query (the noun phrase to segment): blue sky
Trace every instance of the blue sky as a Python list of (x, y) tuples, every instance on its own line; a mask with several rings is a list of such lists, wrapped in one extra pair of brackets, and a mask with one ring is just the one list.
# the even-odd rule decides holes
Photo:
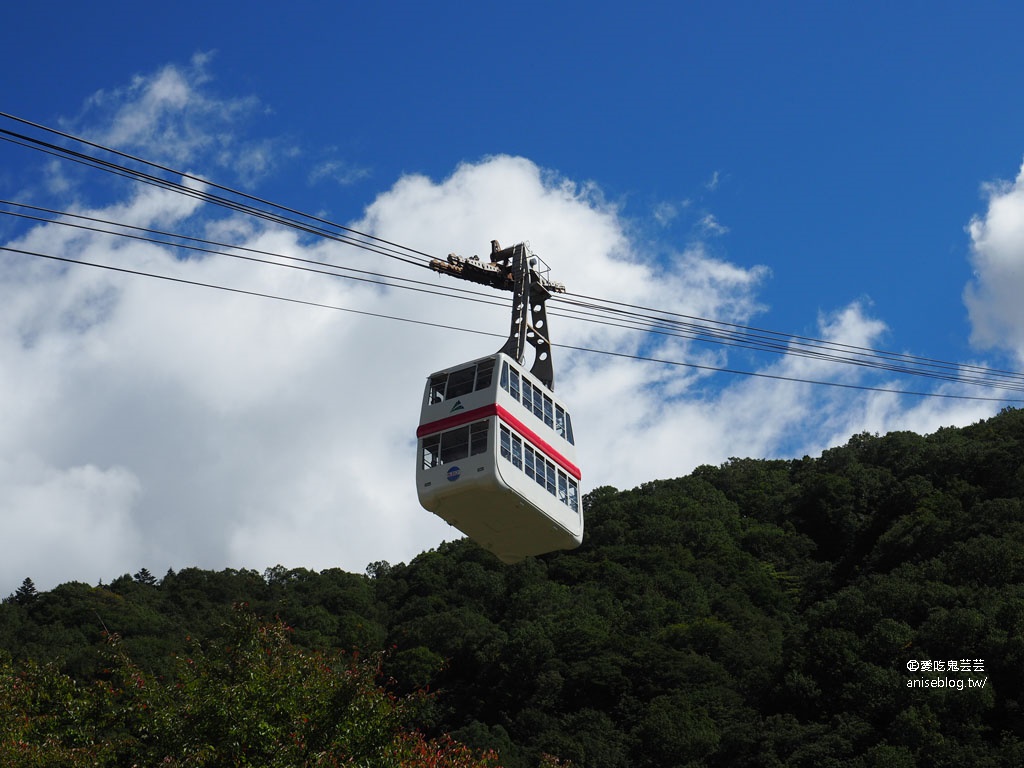
[[(252, 120), (253, 135), (287, 137), (303, 150), (305, 161), (333, 158), (363, 178), (342, 190), (324, 183), (310, 186), (294, 164), (261, 181), (261, 192), (348, 219), (403, 172), (445, 177), (459, 162), (497, 153), (520, 155), (575, 180), (593, 180), (639, 227), (650, 226), (657, 238), (675, 244), (694, 236), (707, 212), (728, 229), (714, 247), (737, 265), (768, 264), (774, 273), (762, 296), (772, 308), (772, 325), (788, 332), (814, 328), (808, 311), (868, 296), (893, 329), (889, 343), (955, 359), (967, 354), (960, 294), (970, 274), (964, 226), (982, 207), (980, 184), (1017, 174), (1024, 109), (1017, 97), (1022, 61), (1017, 35), (1021, 12), (1004, 3), (856, 3), (598, 4), (297, 4), (284, 14), (274, 5), (185, 3), (161, 13), (120, 2), (94, 8), (67, 4), (57, 13), (33, 5), (8, 12), (3, 55), (7, 62), (6, 111), (48, 123), (76, 113), (86, 96), (167, 64), (187, 62), (195, 52), (213, 52), (210, 89), (217, 95), (258, 99), (265, 112)], [(651, 214), (661, 206), (681, 206), (688, 203), (668, 228), (657, 228)]]
[[(0, 111), (66, 130), (436, 254), (485, 252), (490, 238), (531, 241), (570, 290), (781, 331), (1002, 368), (1024, 368), (1024, 322), (1016, 299), (1023, 260), (1024, 51), (1018, 43), (1024, 12), (1004, 3), (824, 3), (458, 4), (216, 4), (185, 2), (157, 9), (141, 3), (22, 5), (6, 10), (0, 45), (5, 76)], [(431, 370), (486, 353), (491, 342), (264, 306), (71, 271), (48, 273), (6, 256), (0, 274), (9, 337), (0, 348), (9, 427), (0, 443), (0, 510), (49, 520), (0, 557), (0, 593), (32, 575), (42, 587), (70, 577), (92, 582), (140, 567), (340, 566), (359, 571), (373, 559), (406, 560), (451, 534), (415, 505), (409, 449), (422, 378)], [(585, 490), (604, 484), (625, 487), (737, 456), (796, 456), (819, 451), (861, 430), (933, 429), (991, 415), (1000, 405), (848, 393), (568, 356), (556, 358), (563, 395), (575, 397)], [(0, 191), (5, 199), (111, 212), (139, 221), (167, 222), (332, 257), (316, 246), (53, 165), (23, 147), (1, 146)], [(251, 279), (261, 287), (502, 330), (506, 320), (475, 310), (239, 272), (205, 263), (193, 266), (227, 282)], [(677, 344), (670, 351), (694, 362), (900, 388), (897, 382)], [(0, 240), (93, 252), (107, 246), (66, 242), (51, 228), (32, 231), (1, 217)], [(568, 325), (552, 329), (556, 339), (632, 351), (644, 342)], [(376, 428), (333, 401), (342, 390), (356, 402), (406, 401)], [(178, 427), (135, 434), (128, 425), (160, 423), (143, 391), (160, 392)], [(369, 369), (408, 385), (345, 390), (348, 372)], [(287, 445), (295, 465), (269, 490), (258, 483)], [(44, 310), (58, 306), (78, 321), (76, 333)], [(68, 515), (74, 505), (97, 516), (89, 526)], [(87, 554), (74, 539), (105, 535)], [(142, 253), (108, 251), (129, 264)], [(325, 422), (337, 429), (310, 442)], [(203, 542), (186, 531), (202, 524)]]

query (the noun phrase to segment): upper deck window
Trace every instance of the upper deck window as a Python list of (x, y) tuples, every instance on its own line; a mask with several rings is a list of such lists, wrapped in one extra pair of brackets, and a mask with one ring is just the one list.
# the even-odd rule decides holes
[(514, 367), (505, 362), (502, 367), (500, 378), (500, 386), (511, 395), (513, 399), (520, 403), (531, 413), (571, 444), (575, 444), (574, 441), (569, 414), (538, 387), (534, 385)]
[(560, 405), (555, 405), (555, 429), (558, 434), (566, 439), (570, 444), (574, 444), (571, 422), (569, 415)]
[(445, 399), (451, 399), (465, 395), (473, 391), (476, 371), (476, 366), (460, 369), (449, 374), (447, 383)]
[(494, 358), (488, 358), (475, 364), (449, 372), (436, 374), (431, 376), (427, 397), (427, 404), (432, 405), (490, 387), (492, 382), (494, 363)]

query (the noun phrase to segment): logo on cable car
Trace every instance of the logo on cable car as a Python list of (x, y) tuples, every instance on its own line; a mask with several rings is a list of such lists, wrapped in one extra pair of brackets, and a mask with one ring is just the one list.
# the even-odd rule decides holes
[(451, 466), (447, 471), (447, 477), (448, 481), (453, 482), (458, 480), (461, 474), (461, 469), (457, 466)]
[(451, 408), (450, 413), (454, 413), (456, 411), (460, 410), (464, 410), (464, 407), (460, 400), (457, 400)]

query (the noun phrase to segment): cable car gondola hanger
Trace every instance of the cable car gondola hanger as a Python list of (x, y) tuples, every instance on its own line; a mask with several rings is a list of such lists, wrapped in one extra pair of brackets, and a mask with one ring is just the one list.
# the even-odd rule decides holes
[[(579, 485), (581, 474), (575, 463), (575, 445), (569, 411), (554, 395), (554, 374), (545, 303), (554, 292), (565, 293), (565, 287), (548, 279), (550, 269), (522, 243), (503, 249), (493, 240), (489, 262), (450, 254), (447, 261), (433, 259), (429, 265), (434, 271), (513, 292), (511, 325), (508, 340), (496, 354), (436, 372), (428, 378), (417, 432), (419, 455), (416, 477), (419, 502), (507, 563), (519, 562), (528, 556), (577, 547), (582, 542), (583, 522)], [(534, 348), (534, 359), (528, 372), (524, 368), (527, 343)]]

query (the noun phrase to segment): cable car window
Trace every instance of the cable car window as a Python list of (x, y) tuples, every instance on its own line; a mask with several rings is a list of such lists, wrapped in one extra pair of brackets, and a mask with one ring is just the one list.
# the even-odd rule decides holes
[(447, 374), (438, 374), (430, 377), (430, 384), (428, 396), (428, 405), (431, 405), (442, 402), (445, 398), (445, 389), (448, 377)]
[(540, 485), (543, 489), (545, 486), (545, 460), (538, 454), (536, 458), (535, 474), (534, 478), (538, 485)]
[(439, 465), (440, 459), (440, 434), (429, 436), (423, 439), (422, 443), (423, 449), (423, 468), (428, 469)]
[(475, 390), (476, 391), (490, 387), (493, 375), (494, 359), (488, 359), (480, 362), (477, 367)]
[(517, 435), (512, 433), (508, 427), (501, 425), (500, 429), (501, 451), (501, 456), (507, 460), (511, 461), (514, 466), (523, 470), (523, 446), (521, 438)]
[[(549, 470), (552, 476), (554, 475), (554, 468), (543, 456), (530, 447), (526, 445), (527, 461), (527, 468), (526, 472), (527, 476), (533, 478), (537, 484), (544, 488), (548, 487), (547, 479)], [(549, 490), (554, 494), (554, 485), (552, 481)]]
[(442, 433), (441, 438), (441, 443), (440, 456), (442, 464), (447, 464), (468, 457), (469, 439), (469, 430), (468, 426), (464, 426)]
[(488, 423), (486, 420), (425, 437), (422, 442), (423, 468), (428, 469), (455, 461), (486, 452), (488, 448), (488, 439), (489, 429)]
[(578, 514), (578, 486), (576, 481), (548, 460), (503, 423), (500, 427), (500, 456), (521, 470), (531, 479)]
[(475, 365), (467, 368), (460, 369), (449, 374), (445, 399), (450, 399), (466, 395), (473, 391), (474, 380), (476, 369)]
[(531, 384), (525, 383), (529, 386), (532, 391), (532, 411), (537, 418), (543, 420), (543, 396), (539, 388), (535, 387)]
[(503, 362), (500, 374), (500, 386), (526, 409), (571, 444), (575, 445), (570, 417), (567, 411), (517, 370), (513, 365)]
[(481, 421), (470, 424), (470, 455), (475, 455), (486, 452), (488, 445), (488, 421)]
[(532, 447), (527, 445), (523, 447), (525, 452), (524, 470), (527, 476), (532, 479), (536, 479), (535, 464), (535, 452)]
[(511, 434), (509, 429), (502, 425), (500, 429), (500, 455), (507, 460), (511, 461)]

